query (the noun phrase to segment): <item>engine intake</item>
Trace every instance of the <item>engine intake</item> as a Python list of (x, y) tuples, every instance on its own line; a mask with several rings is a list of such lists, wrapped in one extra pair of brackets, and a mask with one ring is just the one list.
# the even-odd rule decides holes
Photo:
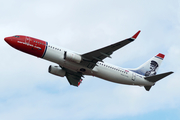
[(80, 63), (82, 61), (82, 57), (80, 55), (73, 53), (65, 52), (64, 55), (64, 59), (69, 60), (67, 61), (72, 61), (78, 63)]
[(49, 73), (50, 73), (54, 75), (61, 76), (59, 77), (64, 77), (66, 73), (65, 71), (58, 66), (56, 66), (50, 65), (49, 67), (49, 71), (48, 69)]

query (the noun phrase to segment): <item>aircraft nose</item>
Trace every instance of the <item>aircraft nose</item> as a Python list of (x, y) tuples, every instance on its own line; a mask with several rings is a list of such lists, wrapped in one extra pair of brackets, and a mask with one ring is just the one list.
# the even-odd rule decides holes
[(9, 37), (5, 37), (4, 39), (8, 44), (11, 40), (11, 38)]

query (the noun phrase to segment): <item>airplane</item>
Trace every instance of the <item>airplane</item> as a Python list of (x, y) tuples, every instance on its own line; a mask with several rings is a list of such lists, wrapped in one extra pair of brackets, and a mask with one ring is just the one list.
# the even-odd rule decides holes
[(169, 75), (174, 72), (168, 72), (160, 74), (156, 74), (161, 63), (165, 55), (160, 53), (150, 59), (139, 67), (135, 69), (129, 69), (121, 68), (117, 66), (106, 63), (103, 60), (108, 57), (111, 58), (112, 53), (117, 50), (134, 41), (137, 37), (141, 31), (140, 30), (131, 37), (113, 44), (87, 53), (81, 54), (65, 50), (60, 47), (56, 47), (53, 45), (45, 41), (31, 37), (22, 35), (17, 35), (3, 38), (11, 46), (16, 49), (29, 54), (52, 62), (58, 65), (50, 65), (48, 70), (51, 74), (62, 77), (66, 76), (69, 83), (74, 86), (78, 86), (82, 83), (82, 78), (84, 78), (84, 75), (95, 76), (102, 79), (113, 82), (128, 85), (144, 86), (147, 92), (154, 86), (156, 82)]

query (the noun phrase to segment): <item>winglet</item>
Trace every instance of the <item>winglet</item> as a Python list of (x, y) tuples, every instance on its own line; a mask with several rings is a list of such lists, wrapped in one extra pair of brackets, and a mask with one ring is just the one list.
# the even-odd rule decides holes
[(132, 35), (133, 40), (134, 38), (135, 40), (141, 31), (139, 30), (133, 37)]

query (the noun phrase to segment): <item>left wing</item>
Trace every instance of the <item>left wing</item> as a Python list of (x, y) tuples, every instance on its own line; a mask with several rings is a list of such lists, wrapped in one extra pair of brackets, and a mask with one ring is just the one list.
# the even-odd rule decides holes
[(67, 78), (69, 83), (71, 84), (69, 85), (77, 86), (78, 87), (82, 81), (82, 78), (80, 77), (83, 77), (82, 73), (78, 72), (74, 72), (65, 68), (62, 69), (66, 71), (66, 78)]
[(130, 38), (124, 40), (111, 45), (105, 47), (91, 52), (81, 55), (83, 59), (83, 62), (82, 60), (81, 65), (85, 66), (91, 69), (93, 69), (97, 62), (100, 61), (101, 61), (107, 57), (108, 57), (112, 58), (111, 57), (110, 55), (115, 51), (131, 42), (135, 40), (139, 34), (140, 32), (139, 30), (135, 35)]

